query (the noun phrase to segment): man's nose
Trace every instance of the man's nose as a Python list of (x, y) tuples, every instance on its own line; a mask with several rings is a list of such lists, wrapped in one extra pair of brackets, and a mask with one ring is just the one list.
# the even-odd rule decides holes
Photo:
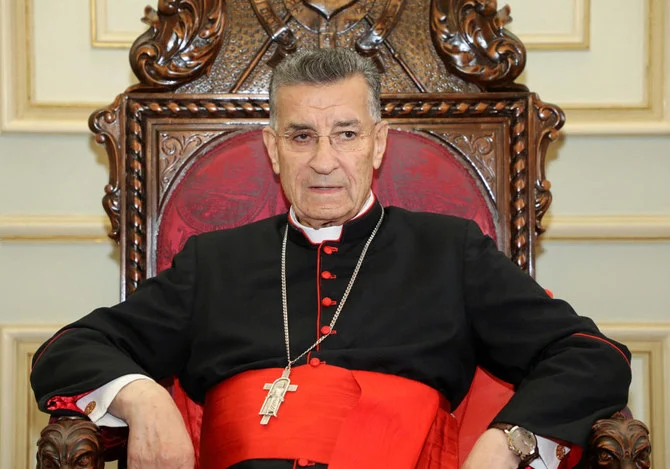
[(317, 143), (312, 159), (310, 161), (310, 165), (314, 171), (320, 174), (329, 174), (340, 166), (336, 156), (336, 151), (333, 149), (328, 136), (320, 136)]

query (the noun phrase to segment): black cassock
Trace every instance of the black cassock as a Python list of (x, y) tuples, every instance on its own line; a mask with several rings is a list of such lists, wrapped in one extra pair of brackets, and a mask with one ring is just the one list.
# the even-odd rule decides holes
[[(604, 337), (590, 319), (578, 316), (566, 302), (549, 298), (543, 288), (517, 267), (470, 221), (448, 216), (412, 212), (388, 206), (381, 228), (369, 249), (358, 276), (335, 327), (336, 332), (297, 364), (316, 358), (340, 367), (387, 373), (418, 380), (440, 391), (455, 408), (466, 395), (477, 364), (516, 386), (516, 393), (495, 420), (521, 425), (540, 435), (584, 446), (593, 422), (625, 407), (630, 379), (627, 348)], [(31, 379), (41, 410), (46, 410), (50, 397), (83, 394), (125, 374), (140, 373), (159, 379), (177, 375), (192, 399), (201, 403), (208, 389), (229, 377), (246, 370), (286, 366), (280, 276), (281, 243), (288, 216), (282, 215), (230, 230), (207, 233), (192, 237), (174, 260), (173, 267), (146, 281), (125, 302), (110, 308), (100, 308), (65, 328), (66, 332), (38, 351)], [(330, 323), (364, 245), (383, 211), (377, 202), (366, 214), (345, 224), (340, 239), (313, 245), (298, 228), (289, 223), (286, 270), (292, 358), (298, 356), (318, 338), (322, 327)], [(292, 463), (266, 460), (241, 463), (234, 467), (261, 469), (292, 467)]]

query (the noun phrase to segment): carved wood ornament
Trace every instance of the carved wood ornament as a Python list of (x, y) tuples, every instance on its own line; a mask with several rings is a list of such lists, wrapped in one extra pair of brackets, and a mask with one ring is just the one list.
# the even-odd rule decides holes
[(651, 465), (650, 457), (651, 453), (651, 447), (648, 428), (642, 421), (630, 419), (619, 413), (610, 419), (598, 420), (594, 425), (594, 430), (586, 456), (587, 462), (587, 469), (648, 469)]
[(97, 426), (89, 421), (78, 418), (61, 418), (56, 423), (50, 424), (43, 429), (37, 444), (38, 448), (36, 469), (104, 469), (104, 463), (102, 438)]

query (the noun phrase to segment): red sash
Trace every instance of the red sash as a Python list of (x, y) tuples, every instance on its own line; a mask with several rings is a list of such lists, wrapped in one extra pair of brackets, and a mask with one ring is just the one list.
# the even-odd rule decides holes
[(262, 387), (280, 377), (283, 370), (278, 368), (249, 371), (235, 376), (219, 384), (208, 392), (205, 403), (201, 436), (200, 469), (223, 469), (248, 459), (273, 459), (300, 460), (327, 464), (330, 469), (378, 468), (391, 469), (458, 469), (457, 421), (449, 412), (448, 402), (435, 390), (421, 383), (392, 375), (362, 371), (353, 371), (324, 364), (316, 366), (305, 365), (291, 369), (291, 383), (299, 386), (296, 392), (288, 392), (276, 416), (266, 425), (261, 425), (259, 411), (267, 393)]

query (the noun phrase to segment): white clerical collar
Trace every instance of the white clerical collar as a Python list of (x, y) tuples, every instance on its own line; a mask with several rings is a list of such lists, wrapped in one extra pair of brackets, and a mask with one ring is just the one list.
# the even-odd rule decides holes
[[(319, 244), (325, 241), (335, 241), (340, 239), (342, 229), (342, 225), (324, 227), (317, 229), (303, 225), (297, 219), (292, 205), (289, 211), (289, 218), (290, 222), (300, 229), (309, 240), (314, 244)], [(371, 190), (368, 198), (354, 219), (360, 216), (368, 210), (375, 203), (375, 197)]]

